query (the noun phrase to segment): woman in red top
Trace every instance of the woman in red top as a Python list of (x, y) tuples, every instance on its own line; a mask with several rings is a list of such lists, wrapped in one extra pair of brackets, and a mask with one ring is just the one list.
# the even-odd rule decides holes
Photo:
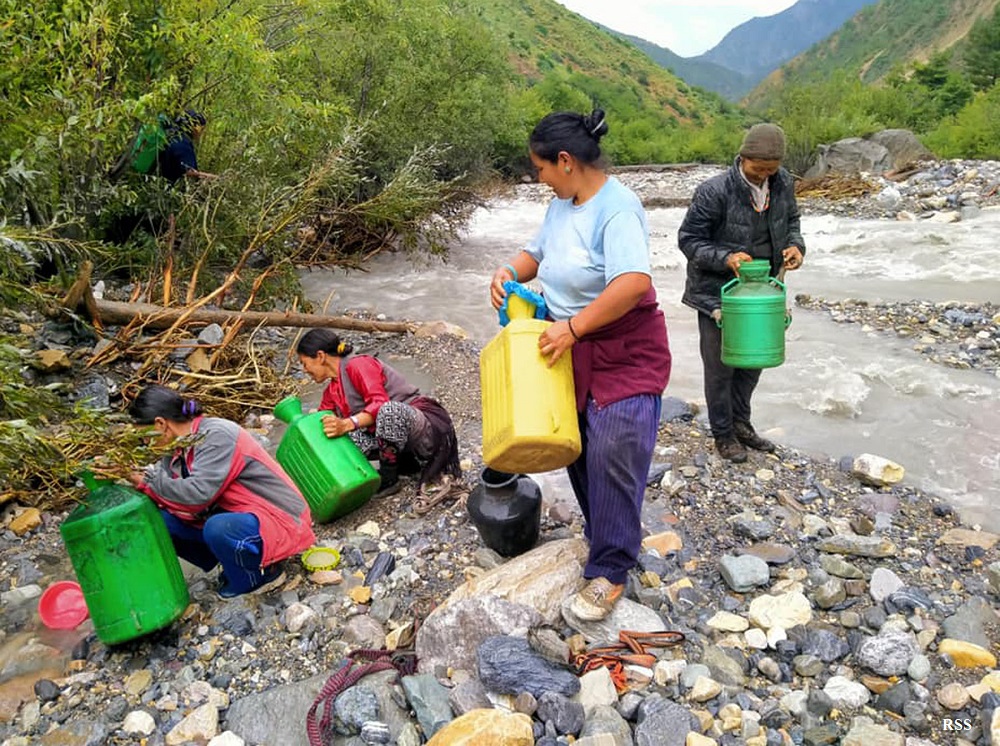
[(330, 381), (322, 396), (320, 410), (334, 413), (323, 419), (324, 432), (331, 438), (347, 434), (367, 457), (378, 457), (381, 482), (377, 497), (397, 493), (400, 462), (410, 456), (421, 467), (418, 489), (446, 473), (457, 478), (460, 474), (455, 430), (448, 412), (434, 399), (424, 396), (397, 371), (371, 355), (352, 355), (353, 346), (328, 329), (313, 329), (302, 337), (296, 348), (302, 366), (315, 382)]

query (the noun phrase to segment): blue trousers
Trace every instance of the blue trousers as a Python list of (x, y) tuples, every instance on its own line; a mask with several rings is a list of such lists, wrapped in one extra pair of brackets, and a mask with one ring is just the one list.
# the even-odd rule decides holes
[(602, 576), (616, 584), (625, 584), (628, 571), (636, 565), (642, 538), (641, 511), (648, 473), (655, 445), (661, 407), (661, 397), (650, 394), (636, 395), (600, 408), (589, 398), (585, 412), (579, 416), (583, 450), (579, 459), (568, 467), (568, 475), (585, 520), (584, 534), (591, 544), (584, 576), (589, 579)]
[(259, 585), (264, 574), (262, 570), (263, 545), (259, 530), (259, 520), (255, 515), (247, 513), (223, 512), (210, 516), (201, 529), (183, 522), (165, 510), (160, 510), (178, 555), (207, 572), (220, 563), (227, 582), (234, 591), (241, 593), (251, 590)]

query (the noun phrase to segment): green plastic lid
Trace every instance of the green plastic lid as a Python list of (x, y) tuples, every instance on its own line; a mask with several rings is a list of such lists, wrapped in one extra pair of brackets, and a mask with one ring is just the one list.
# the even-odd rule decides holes
[(748, 281), (768, 281), (770, 270), (770, 262), (765, 259), (755, 259), (741, 264), (739, 270), (740, 279)]
[(332, 570), (338, 566), (341, 558), (339, 551), (335, 549), (326, 547), (312, 547), (302, 554), (301, 560), (302, 564), (307, 571), (312, 572), (326, 570)]

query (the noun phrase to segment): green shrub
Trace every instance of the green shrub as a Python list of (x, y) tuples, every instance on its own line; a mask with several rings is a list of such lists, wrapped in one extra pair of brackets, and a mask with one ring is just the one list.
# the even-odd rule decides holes
[(942, 158), (965, 158), (1000, 159), (1000, 87), (995, 87), (986, 93), (977, 95), (974, 100), (956, 115), (944, 121), (938, 127), (923, 138), (924, 142), (930, 150)]

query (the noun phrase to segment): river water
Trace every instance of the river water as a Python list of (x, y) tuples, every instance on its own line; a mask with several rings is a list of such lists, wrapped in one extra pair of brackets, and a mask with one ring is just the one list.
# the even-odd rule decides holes
[[(787, 333), (785, 365), (764, 372), (754, 400), (754, 424), (768, 438), (819, 457), (837, 458), (868, 452), (887, 457), (906, 467), (906, 482), (949, 500), (967, 522), (1000, 532), (1000, 379), (987, 372), (951, 369), (931, 362), (912, 349), (913, 342), (885, 333), (869, 333), (856, 324), (836, 324), (827, 313), (793, 308), (793, 321)], [(952, 224), (853, 220), (827, 215), (804, 216), (802, 229), (809, 250), (803, 268), (786, 277), (790, 297), (802, 292), (826, 299), (907, 300), (998, 302), (1000, 295), (1000, 210), (984, 210), (976, 219)], [(458, 325), (485, 343), (499, 328), (487, 295), (492, 270), (528, 241), (542, 222), (546, 203), (530, 199), (498, 199), (476, 213), (464, 238), (451, 250), (447, 260), (391, 254), (377, 256), (365, 271), (310, 271), (301, 277), (309, 299), (333, 313), (360, 308), (417, 321), (442, 319)], [(668, 323), (674, 366), (667, 394), (704, 404), (695, 312), (680, 303), (686, 263), (675, 238), (685, 209), (649, 209), (654, 280)]]

